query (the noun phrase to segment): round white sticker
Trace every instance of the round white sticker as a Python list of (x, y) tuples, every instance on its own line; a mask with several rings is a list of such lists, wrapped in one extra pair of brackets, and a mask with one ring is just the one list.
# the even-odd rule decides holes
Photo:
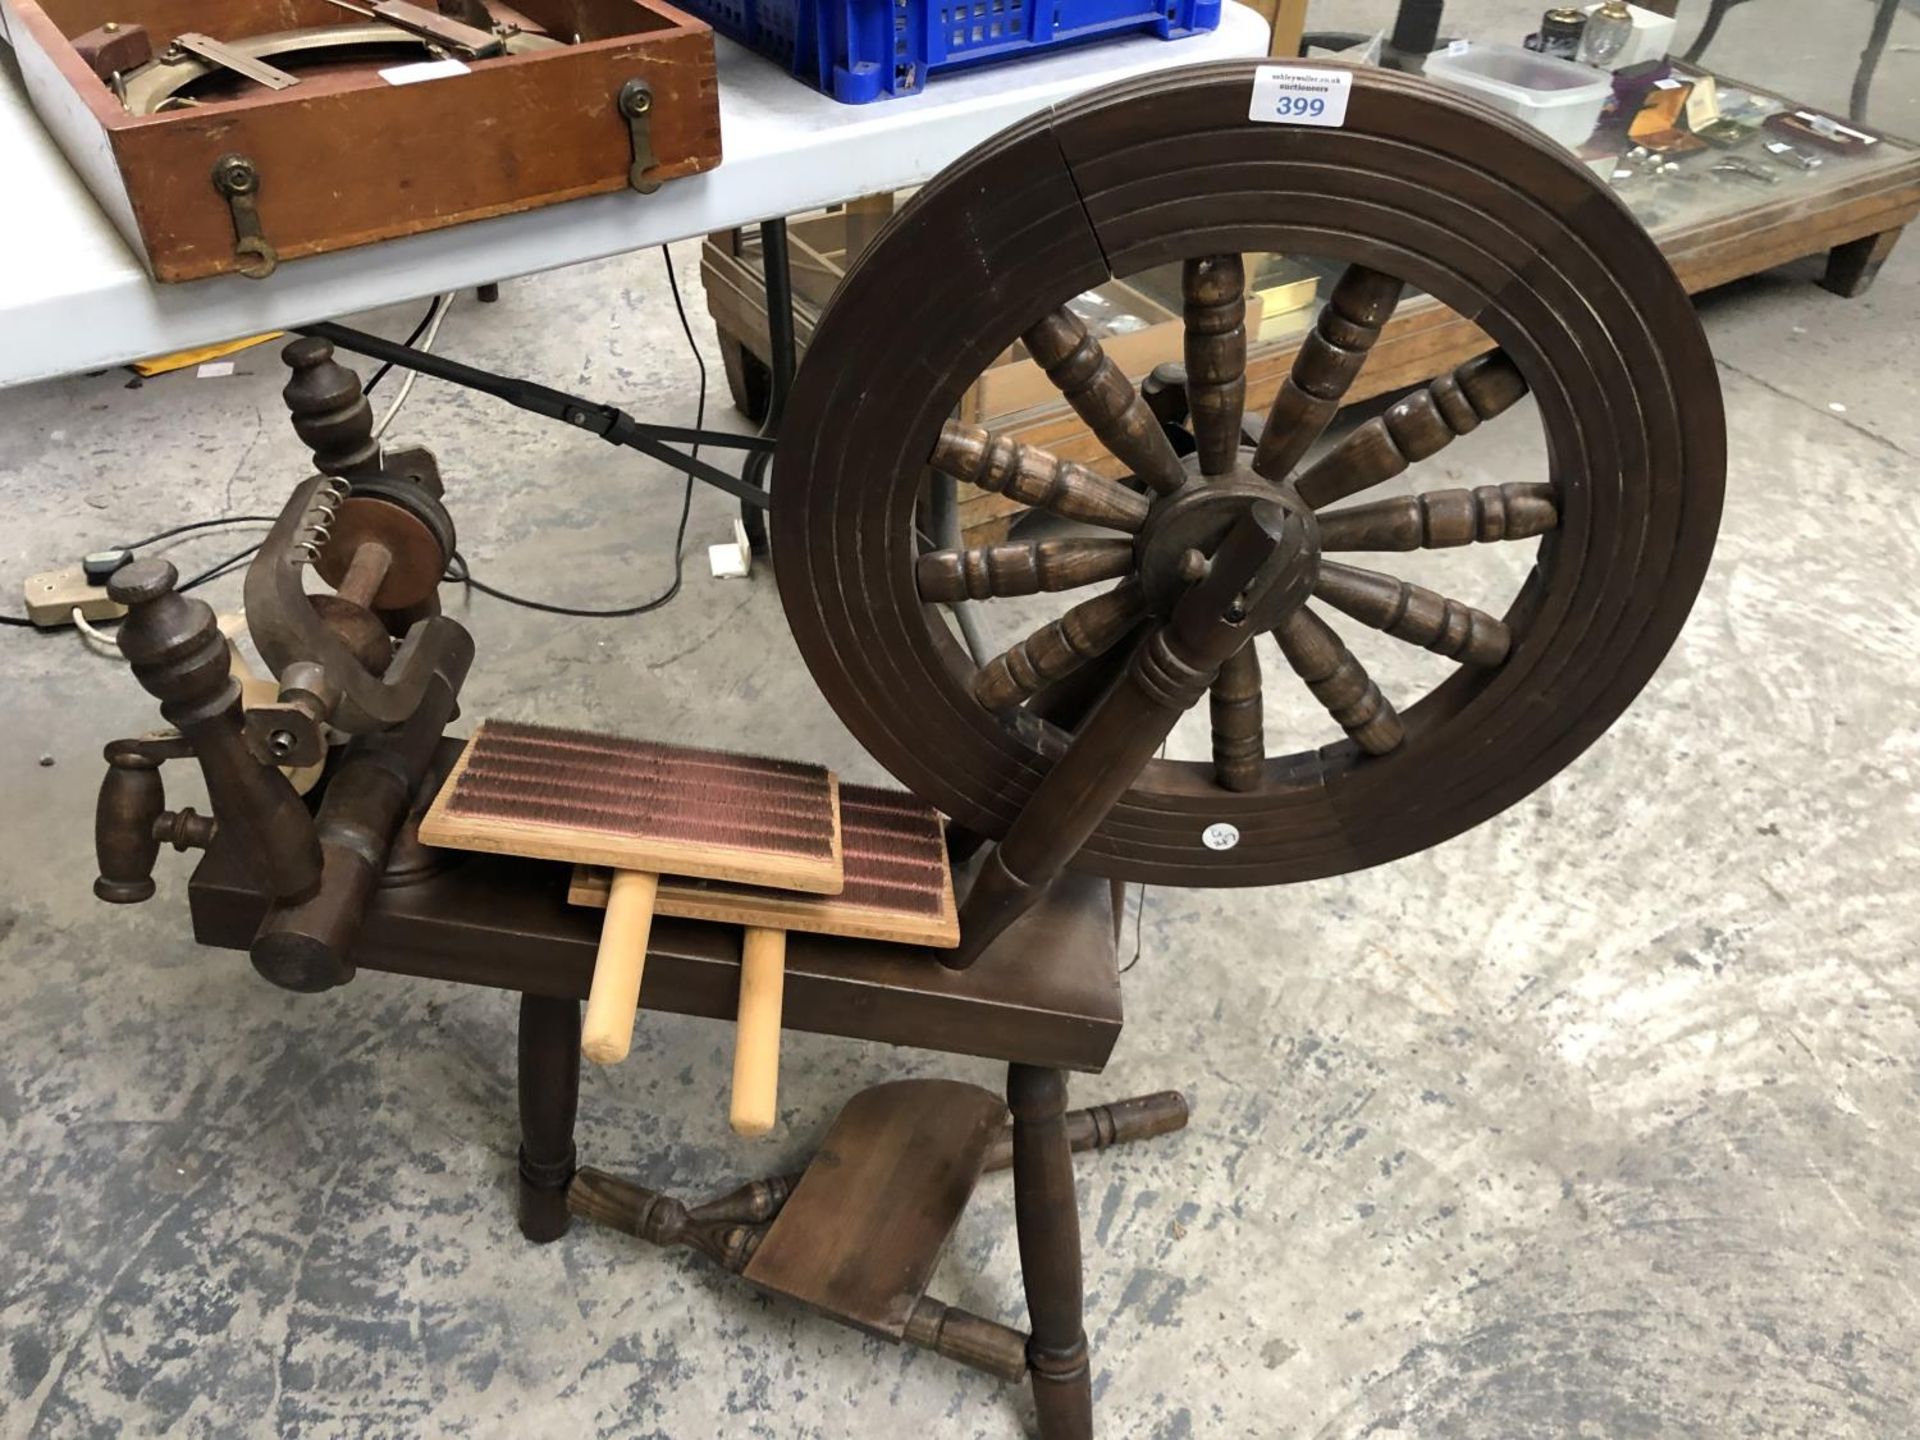
[(1205, 845), (1212, 850), (1221, 851), (1229, 850), (1237, 846), (1241, 838), (1239, 829), (1233, 824), (1225, 822), (1218, 822), (1207, 827), (1203, 832), (1202, 838)]

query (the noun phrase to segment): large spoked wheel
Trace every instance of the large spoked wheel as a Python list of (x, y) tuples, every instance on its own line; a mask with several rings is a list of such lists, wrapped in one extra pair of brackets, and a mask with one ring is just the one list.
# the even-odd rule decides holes
[[(1644, 230), (1584, 168), (1533, 132), (1428, 84), (1390, 73), (1356, 71), (1344, 127), (1302, 128), (1248, 119), (1253, 65), (1233, 63), (1158, 76), (1068, 105), (986, 142), (922, 191), (859, 262), (815, 335), (782, 431), (773, 522), (783, 601), (807, 663), (842, 719), (900, 781), (971, 829), (1003, 834), (1072, 733), (1063, 727), (1195, 578), (1234, 519), (1263, 496), (1309, 517), (1311, 596), (1224, 668), (1210, 695), (1213, 759), (1150, 762), (1076, 862), (1101, 874), (1179, 884), (1268, 884), (1339, 874), (1433, 846), (1511, 805), (1577, 757), (1642, 689), (1679, 632), (1710, 559), (1724, 481), (1724, 423), (1713, 363), (1687, 298)], [(1187, 459), (1065, 304), (1109, 277), (1182, 261), (1192, 451)], [(1416, 286), (1477, 323), (1499, 347), (1311, 457), (1405, 286)], [(1132, 478), (1116, 480), (949, 418), (965, 387), (1017, 337)], [(1245, 396), (1244, 251), (1325, 257), (1346, 266), (1296, 363), (1274, 396)], [(1042, 541), (962, 552), (925, 550), (913, 520), (927, 465), (1095, 529)], [(1495, 418), (1531, 391), (1545, 441), (1542, 470), (1505, 483), (1353, 500)], [(1499, 613), (1394, 576), (1374, 554), (1479, 542), (1532, 545), (1535, 563)], [(936, 605), (1085, 588), (1059, 598), (1065, 613), (980, 667), (956, 645)], [(1457, 662), (1425, 695), (1384, 694), (1339, 632), (1356, 623)], [(1266, 754), (1263, 701), (1283, 684), (1315, 697), (1325, 734), (1294, 754)], [(1265, 413), (1256, 443), (1242, 443), (1244, 409)]]

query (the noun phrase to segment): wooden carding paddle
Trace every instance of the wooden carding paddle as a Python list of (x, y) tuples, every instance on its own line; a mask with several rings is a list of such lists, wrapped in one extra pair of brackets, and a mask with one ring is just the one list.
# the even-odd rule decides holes
[[(838, 893), (843, 883), (837, 778), (822, 767), (510, 722), (487, 721), (469, 742), (420, 825), (425, 844), (609, 867), (612, 878), (582, 1033), (582, 1051), (599, 1064), (623, 1060), (629, 1049), (659, 878), (691, 876), (821, 895)], [(778, 972), (749, 998), (743, 986), (742, 1025), (764, 1034), (765, 1018), (746, 1009), (771, 1005), (776, 1048), (780, 994)]]
[[(741, 1004), (734, 1067), (731, 1121), (736, 1132), (756, 1136), (772, 1128), (777, 1097), (777, 1059), (780, 1023), (779, 986), (787, 931), (799, 931), (945, 948), (958, 945), (959, 931), (952, 880), (940, 815), (902, 792), (849, 785), (839, 789), (845, 885), (835, 896), (798, 895), (726, 882), (662, 878), (655, 901), (658, 914), (743, 925)], [(575, 904), (606, 906), (616, 878), (607, 869), (576, 868), (568, 898)], [(750, 1006), (748, 997), (771, 987), (774, 1003)]]

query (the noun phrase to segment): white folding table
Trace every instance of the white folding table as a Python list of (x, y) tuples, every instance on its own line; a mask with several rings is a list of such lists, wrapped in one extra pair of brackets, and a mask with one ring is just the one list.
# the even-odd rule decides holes
[(1266, 54), (1266, 20), (1240, 4), (1228, 3), (1217, 31), (1176, 41), (1138, 37), (961, 74), (936, 76), (920, 95), (861, 106), (844, 106), (801, 85), (772, 63), (725, 40), (717, 40), (723, 160), (715, 171), (670, 182), (650, 197), (621, 192), (289, 262), (263, 282), (228, 276), (168, 286), (152, 282), (72, 172), (27, 103), (9, 53), (0, 58), (0, 189), (17, 209), (0, 228), (0, 387), (83, 371), (588, 261), (922, 183), (968, 149), (1014, 122), (1072, 96), (1132, 76), (1211, 60)]

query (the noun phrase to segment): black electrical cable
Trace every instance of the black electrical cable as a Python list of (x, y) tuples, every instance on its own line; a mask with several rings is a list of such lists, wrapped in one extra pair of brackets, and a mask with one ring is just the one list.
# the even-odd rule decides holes
[(207, 569), (177, 587), (178, 592), (183, 593), (219, 578), (243, 562), (250, 560), (264, 545), (263, 541), (251, 546)]
[[(659, 596), (635, 605), (603, 609), (572, 607), (520, 597), (475, 579), (464, 556), (455, 550), (446, 579), (512, 605), (544, 613), (581, 618), (626, 618), (655, 611), (672, 601), (682, 588), (684, 570), (682, 550), (690, 516), (693, 476), (687, 475), (673, 550), (673, 580)], [(663, 245), (661, 251), (676, 311), (698, 370), (700, 387), (694, 428), (704, 429), (708, 382), (707, 368), (688, 319), (669, 248)], [(699, 447), (697, 443), (691, 447), (691, 457), (698, 459)]]
[(1127, 963), (1119, 968), (1118, 974), (1125, 975), (1139, 962), (1142, 954), (1142, 928), (1147, 889), (1146, 884), (1142, 883), (1139, 888), (1139, 895), (1135, 917), (1135, 943), (1132, 956)]
[[(403, 344), (410, 349), (417, 343), (431, 323), (436, 309), (440, 303), (440, 297), (435, 297), (429, 303), (426, 311)], [(363, 387), (363, 395), (370, 397), (374, 390), (394, 367), (392, 361), (381, 365)]]
[[(1143, 949), (1143, 921), (1148, 887), (1143, 881), (1140, 886), (1135, 916), (1135, 943), (1132, 956), (1118, 971), (1121, 976), (1131, 971), (1140, 961)], [(1162, 743), (1156, 758), (1164, 759), (1167, 749), (1167, 742)]]
[(228, 515), (181, 525), (150, 535), (140, 540), (109, 548), (137, 551), (146, 546), (184, 534), (202, 530), (250, 523), (273, 524), (277, 517), (261, 515)]
[[(276, 517), (264, 516), (230, 516), (188, 524), (155, 534), (133, 544), (118, 548), (133, 550), (188, 532), (242, 523), (273, 523)], [(218, 563), (177, 587), (178, 592), (182, 593), (218, 578), (240, 562), (248, 559), (259, 550), (264, 542), (260, 542)], [(0, 615), (0, 624), (24, 628), (39, 628), (31, 618), (6, 615)]]

